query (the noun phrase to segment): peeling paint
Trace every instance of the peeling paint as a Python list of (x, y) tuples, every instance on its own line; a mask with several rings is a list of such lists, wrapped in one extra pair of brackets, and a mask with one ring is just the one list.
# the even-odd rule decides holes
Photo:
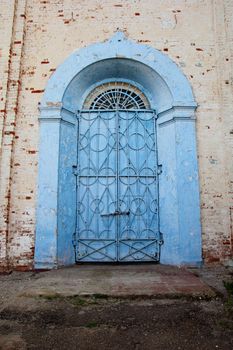
[[(136, 1), (132, 4), (128, 2), (108, 0), (108, 6), (103, 6), (96, 0), (92, 0), (86, 5), (70, 0), (55, 2), (32, 0), (26, 4), (25, 0), (2, 0), (0, 31), (1, 40), (0, 47), (1, 56), (0, 69), (1, 80), (0, 125), (1, 162), (0, 169), (1, 186), (0, 199), (1, 206), (0, 227), (0, 266), (9, 263), (15, 268), (24, 269), (32, 268), (34, 242), (38, 163), (38, 118), (39, 114), (38, 105), (42, 97), (49, 77), (53, 77), (62, 62), (76, 49), (86, 47), (92, 43), (105, 42), (119, 28), (135, 41), (145, 43), (163, 52), (179, 65), (185, 75), (189, 78), (198, 107), (196, 115), (197, 142), (199, 166), (201, 201), (202, 241), (203, 256), (206, 262), (225, 262), (232, 258), (233, 239), (232, 235), (233, 170), (232, 151), (233, 144), (232, 95), (232, 62), (231, 53), (232, 33), (230, 29), (232, 25), (232, 1), (180, 1), (177, 7), (169, 1)], [(22, 232), (28, 235), (30, 244), (23, 245), (19, 243)], [(54, 108), (60, 107), (61, 100), (48, 102), (52, 114)], [(147, 50), (147, 64), (153, 64), (155, 57)], [(139, 52), (134, 54), (133, 59), (138, 60), (144, 59)], [(76, 58), (75, 63), (78, 66), (82, 62)], [(101, 57), (101, 46), (99, 51), (96, 58)], [(31, 200), (25, 199), (31, 192)], [(123, 54), (119, 59), (123, 59), (127, 55)], [(51, 253), (55, 248), (51, 245)]]

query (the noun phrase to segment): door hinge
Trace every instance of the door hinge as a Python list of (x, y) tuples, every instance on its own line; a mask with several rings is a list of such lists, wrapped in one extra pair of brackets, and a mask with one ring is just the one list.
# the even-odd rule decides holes
[(162, 164), (158, 164), (157, 167), (157, 174), (160, 175), (161, 175), (163, 170), (162, 169)]
[(73, 175), (77, 176), (78, 174), (77, 165), (73, 165), (72, 167), (72, 171)]
[(161, 232), (159, 232), (159, 239), (158, 243), (159, 245), (163, 245), (164, 244), (163, 233)]
[(76, 246), (76, 232), (74, 232), (72, 238), (72, 244), (75, 249)]

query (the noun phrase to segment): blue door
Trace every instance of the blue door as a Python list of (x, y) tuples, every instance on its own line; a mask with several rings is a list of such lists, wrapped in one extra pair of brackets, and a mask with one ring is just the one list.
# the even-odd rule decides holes
[(157, 151), (156, 146), (156, 121), (154, 112), (145, 110), (111, 111), (107, 110), (99, 111), (90, 111), (79, 113), (78, 120), (78, 150), (77, 173), (77, 218), (76, 241), (76, 260), (81, 262), (99, 262), (158, 261), (160, 253), (160, 242), (158, 211)]

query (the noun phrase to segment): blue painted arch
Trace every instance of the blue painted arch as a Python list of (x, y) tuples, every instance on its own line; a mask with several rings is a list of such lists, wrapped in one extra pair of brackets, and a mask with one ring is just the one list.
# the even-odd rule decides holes
[[(178, 105), (189, 106), (196, 106), (192, 90), (188, 80), (179, 68), (168, 56), (149, 46), (138, 44), (128, 40), (123, 33), (118, 32), (108, 41), (102, 43), (94, 44), (79, 50), (70, 55), (57, 69), (49, 80), (42, 100), (40, 105), (45, 107), (59, 104), (63, 101), (64, 92), (78, 80), (85, 83), (90, 86), (90, 81), (87, 76), (89, 71), (97, 76), (92, 77), (93, 81), (100, 81), (103, 71), (100, 66), (104, 66), (104, 60), (107, 60), (104, 70), (105, 74), (109, 74), (109, 62), (111, 68), (111, 60), (117, 61), (118, 66), (114, 68), (114, 74), (118, 68), (123, 74), (127, 74), (127, 64), (130, 65), (130, 70), (133, 75), (133, 67), (139, 67), (138, 70), (145, 70), (146, 77), (151, 73), (151, 79), (144, 84), (150, 85), (153, 90), (154, 95), (165, 93), (164, 99), (169, 99), (170, 107)], [(83, 85), (82, 89), (86, 88)]]
[(139, 87), (149, 99), (152, 108), (156, 110), (157, 115), (158, 145), (158, 159), (164, 170), (160, 176), (160, 223), (165, 242), (162, 250), (161, 259), (162, 263), (179, 264), (196, 264), (201, 262), (201, 239), (198, 172), (196, 149), (195, 124), (195, 113), (196, 104), (191, 87), (187, 79), (178, 67), (168, 56), (149, 46), (137, 44), (129, 40), (121, 33), (116, 33), (110, 40), (103, 43), (94, 44), (75, 52), (60, 65), (49, 80), (41, 103), (40, 124), (39, 177), (37, 220), (35, 256), (35, 267), (40, 268), (45, 268), (71, 264), (75, 261), (72, 237), (75, 230), (76, 213), (75, 208), (75, 180), (71, 170), (76, 161), (77, 124), (76, 111), (82, 108), (83, 101), (91, 89), (102, 82), (119, 79), (131, 82)]

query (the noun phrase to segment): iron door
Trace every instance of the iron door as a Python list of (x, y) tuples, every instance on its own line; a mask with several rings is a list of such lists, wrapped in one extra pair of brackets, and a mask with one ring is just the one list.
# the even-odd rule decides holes
[(81, 112), (78, 117), (78, 153), (77, 176), (77, 218), (76, 241), (76, 261), (90, 262), (137, 261), (159, 261), (160, 243), (158, 212), (157, 150), (156, 143), (155, 115), (153, 111), (105, 111), (93, 111)]

